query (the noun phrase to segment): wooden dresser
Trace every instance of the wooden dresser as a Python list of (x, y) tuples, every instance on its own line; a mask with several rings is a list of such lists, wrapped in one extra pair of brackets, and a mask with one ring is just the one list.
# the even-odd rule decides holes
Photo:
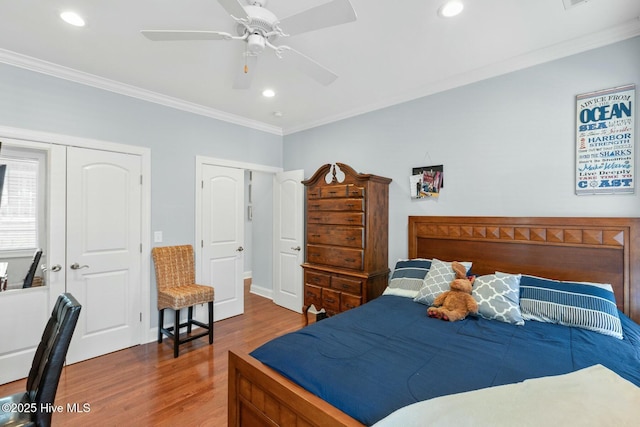
[(306, 320), (310, 305), (314, 305), (317, 310), (324, 309), (329, 316), (360, 305), (380, 295), (387, 285), (389, 272), (388, 263), (388, 211), (389, 185), (391, 179), (369, 174), (359, 174), (347, 165), (336, 162), (340, 174), (334, 165), (327, 164), (319, 168), (311, 178), (302, 182), (306, 187), (306, 261), (302, 266), (304, 270), (304, 302), (303, 313)]

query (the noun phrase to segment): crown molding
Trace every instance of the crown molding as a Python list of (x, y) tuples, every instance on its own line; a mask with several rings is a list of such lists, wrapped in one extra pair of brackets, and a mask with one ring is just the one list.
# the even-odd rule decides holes
[(629, 39), (640, 35), (640, 17), (636, 17), (621, 25), (599, 32), (542, 48), (532, 52), (479, 68), (432, 83), (403, 94), (382, 100), (376, 103), (335, 115), (283, 129), (283, 134), (287, 135), (317, 127), (407, 102), (455, 88), (555, 60)]
[(636, 17), (623, 24), (606, 30), (553, 45), (494, 64), (483, 67), (436, 82), (384, 100), (342, 113), (284, 128), (279, 127), (164, 95), (73, 69), (6, 50), (0, 48), (0, 62), (59, 78), (113, 92), (176, 109), (281, 136), (295, 133), (371, 112), (476, 82), (590, 50), (628, 39), (640, 35), (640, 17)]
[(277, 135), (283, 135), (282, 129), (268, 124), (193, 103), (108, 79), (24, 55), (0, 48), (0, 62), (10, 65), (93, 87), (165, 106), (234, 124)]

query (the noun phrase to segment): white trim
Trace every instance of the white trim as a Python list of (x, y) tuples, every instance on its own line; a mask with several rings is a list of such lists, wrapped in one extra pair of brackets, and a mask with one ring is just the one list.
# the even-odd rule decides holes
[(4, 126), (0, 126), (0, 138), (9, 138), (22, 141), (27, 145), (31, 142), (68, 146), (118, 152), (141, 156), (142, 185), (141, 192), (141, 242), (142, 246), (141, 267), (141, 298), (142, 324), (139, 339), (140, 343), (146, 340), (145, 336), (150, 327), (150, 256), (144, 256), (150, 253), (151, 243), (151, 181), (151, 150), (148, 148), (92, 139)]
[(250, 289), (250, 293), (266, 298), (273, 300), (273, 290), (259, 286), (260, 285), (251, 284)]
[(282, 167), (277, 167), (258, 164), (224, 159), (197, 155), (196, 158), (196, 169), (200, 163), (200, 165), (204, 164), (242, 169), (260, 172), (273, 173), (283, 172)]
[(186, 101), (144, 89), (66, 67), (4, 49), (0, 49), (0, 62), (10, 65), (89, 86), (176, 109), (227, 122), (269, 133), (283, 135), (281, 128), (261, 122)]
[(245, 280), (253, 278), (252, 277), (252, 271), (245, 271), (243, 275), (243, 279)]

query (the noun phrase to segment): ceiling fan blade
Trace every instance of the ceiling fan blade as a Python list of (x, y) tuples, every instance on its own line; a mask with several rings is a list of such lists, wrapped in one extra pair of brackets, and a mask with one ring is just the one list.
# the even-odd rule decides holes
[(241, 64), (240, 71), (236, 76), (233, 87), (235, 89), (241, 89), (239, 90), (248, 89), (251, 85), (252, 79), (256, 72), (257, 59), (257, 55), (243, 55), (243, 63)]
[(334, 0), (329, 2), (280, 20), (280, 26), (286, 34), (294, 35), (340, 24), (351, 22), (356, 20), (356, 14), (349, 0)]
[(242, 4), (237, 0), (218, 0), (221, 6), (231, 15), (237, 18), (247, 18), (248, 16)]
[(334, 82), (338, 76), (331, 71), (305, 55), (289, 47), (281, 46), (280, 57), (297, 68), (323, 85), (328, 85)]
[(232, 37), (229, 33), (213, 31), (202, 31), (180, 30), (141, 30), (142, 35), (153, 41), (170, 41), (193, 40), (220, 40), (229, 39)]

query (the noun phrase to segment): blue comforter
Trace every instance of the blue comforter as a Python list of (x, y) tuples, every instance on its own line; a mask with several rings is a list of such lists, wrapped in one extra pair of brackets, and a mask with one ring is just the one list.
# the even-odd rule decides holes
[(400, 407), (434, 397), (520, 381), (530, 378), (567, 373), (600, 363), (640, 387), (640, 326), (621, 313), (624, 340), (581, 329), (530, 321), (520, 326), (474, 317), (458, 322), (447, 322), (426, 317), (426, 306), (403, 297), (382, 296), (356, 309), (348, 311), (270, 341), (252, 352), (252, 356), (364, 424), (371, 425)]

